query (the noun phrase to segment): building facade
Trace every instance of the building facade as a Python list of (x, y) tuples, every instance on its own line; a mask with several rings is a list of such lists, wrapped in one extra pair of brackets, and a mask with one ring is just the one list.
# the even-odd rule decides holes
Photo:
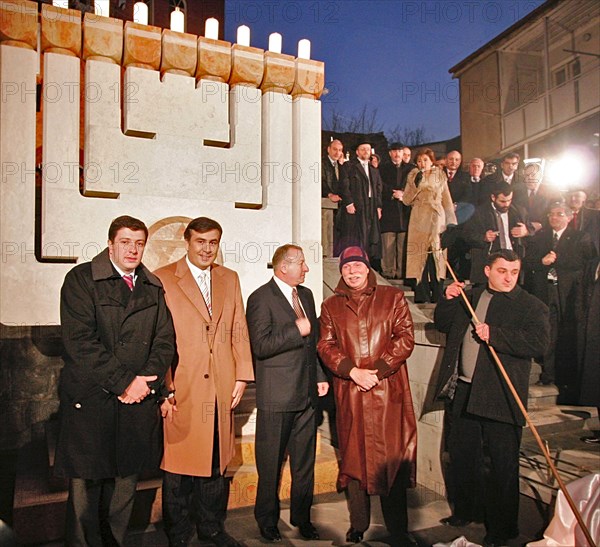
[(487, 159), (496, 158), (514, 150), (524, 157), (555, 157), (569, 147), (580, 147), (597, 159), (600, 122), (600, 4), (593, 0), (549, 0), (449, 70), (460, 82), (460, 105), (462, 146), (465, 157), (481, 156)]

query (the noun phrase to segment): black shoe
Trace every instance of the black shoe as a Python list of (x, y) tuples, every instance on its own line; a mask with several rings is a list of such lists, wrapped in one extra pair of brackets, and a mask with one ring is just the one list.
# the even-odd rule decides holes
[(483, 547), (507, 547), (507, 540), (503, 538), (499, 538), (496, 536), (490, 535), (486, 535), (483, 540)]
[(596, 436), (588, 436), (586, 437), (582, 437), (581, 440), (586, 443), (589, 444), (596, 445), (600, 444), (600, 437)]
[(307, 522), (299, 525), (298, 528), (301, 535), (304, 539), (309, 540), (316, 540), (320, 539), (319, 533), (311, 522)]
[(464, 519), (451, 515), (440, 520), (440, 524), (441, 523), (446, 526), (459, 527), (464, 527), (469, 525), (472, 521)]
[(354, 544), (362, 542), (363, 538), (363, 532), (361, 532), (351, 527), (347, 532), (346, 536), (346, 540), (348, 543), (352, 543)]
[(210, 534), (198, 534), (199, 539), (209, 541), (218, 547), (243, 547), (241, 543), (240, 543), (227, 533), (223, 531), (217, 531)]
[(412, 534), (406, 532), (394, 536), (394, 545), (398, 545), (400, 547), (418, 547), (418, 543), (416, 539)]
[(261, 536), (268, 541), (273, 542), (280, 542), (282, 538), (278, 529), (277, 526), (269, 526), (264, 528), (259, 528)]

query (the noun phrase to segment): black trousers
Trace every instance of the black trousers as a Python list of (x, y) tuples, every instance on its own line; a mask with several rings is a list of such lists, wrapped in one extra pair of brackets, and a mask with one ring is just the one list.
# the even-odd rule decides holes
[[(488, 534), (503, 539), (509, 539), (518, 536), (519, 486), (519, 450), (521, 439), (522, 428), (515, 425), (496, 421), (469, 414), (466, 410), (471, 388), (470, 384), (459, 381), (452, 406), (452, 425), (448, 441), (450, 457), (450, 471), (453, 475), (453, 483), (455, 491), (454, 508), (454, 515), (459, 518), (472, 521), (484, 521)], [(485, 464), (489, 460), (489, 469)]]
[(94, 480), (76, 478), (70, 479), (67, 506), (66, 531), (66, 544), (70, 547), (84, 547), (123, 546), (125, 539), (134, 501), (138, 475)]
[(286, 448), (289, 454), (292, 484), (291, 489), (291, 523), (297, 526), (309, 522), (314, 488), (314, 470), (316, 443), (316, 410), (309, 405), (306, 409), (296, 412), (275, 412), (258, 409), (255, 442), (256, 462), (259, 479), (254, 513), (258, 524), (261, 528), (277, 526), (280, 514), (280, 505), (278, 492), (282, 465), (286, 454)]
[[(217, 410), (215, 405), (215, 421), (212, 452), (212, 472), (210, 477), (191, 476), (172, 473), (165, 471), (163, 477), (163, 517), (165, 529), (170, 545), (186, 545), (192, 535), (195, 526), (199, 537), (207, 537), (216, 532), (224, 530), (224, 524), (229, 496), (230, 480), (220, 473), (219, 435)], [(202, 450), (203, 446), (197, 449)]]
[[(392, 536), (398, 536), (407, 533), (408, 529), (407, 497), (405, 484), (406, 480), (400, 472), (394, 482), (388, 496), (380, 496), (380, 501), (385, 524), (388, 531)], [(351, 527), (361, 532), (365, 532), (369, 528), (370, 522), (370, 497), (366, 490), (361, 489), (359, 480), (353, 480), (348, 484), (347, 491), (348, 503)]]

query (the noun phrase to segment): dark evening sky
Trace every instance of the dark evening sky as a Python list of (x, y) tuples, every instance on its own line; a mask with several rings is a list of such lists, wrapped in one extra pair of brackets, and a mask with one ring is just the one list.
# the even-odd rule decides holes
[(269, 33), (278, 32), (283, 35), (283, 53), (297, 55), (297, 40), (307, 37), (312, 43), (311, 58), (325, 61), (326, 87), (330, 92), (322, 98), (324, 120), (330, 119), (332, 109), (350, 117), (365, 105), (378, 111), (377, 117), (387, 131), (397, 126), (413, 128), (423, 126), (430, 139), (441, 140), (456, 136), (460, 133), (459, 116), (458, 81), (451, 78), (448, 69), (543, 3), (543, 0), (448, 0), (426, 1), (382, 0), (226, 0), (225, 15), (225, 39), (235, 43), (237, 26), (245, 24), (251, 28), (251, 45), (267, 50)]

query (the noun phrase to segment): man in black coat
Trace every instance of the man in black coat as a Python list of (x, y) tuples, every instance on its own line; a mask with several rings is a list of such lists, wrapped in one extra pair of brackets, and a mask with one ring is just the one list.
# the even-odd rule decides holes
[(537, 233), (543, 226), (547, 227), (548, 223), (547, 218), (548, 209), (551, 204), (560, 201), (560, 197), (557, 193), (552, 191), (547, 184), (542, 183), (543, 175), (543, 171), (540, 165), (536, 163), (529, 163), (524, 170), (524, 183), (518, 183), (514, 186), (513, 201), (515, 205), (527, 211), (528, 218)]
[(257, 417), (255, 446), (258, 481), (255, 515), (262, 537), (270, 541), (281, 541), (278, 526), (280, 507), (278, 493), (281, 470), (286, 450), (289, 454), (292, 480), (290, 518), (292, 524), (299, 527), (300, 534), (306, 539), (317, 540), (319, 536), (310, 519), (314, 482), (314, 468), (316, 445), (316, 411), (319, 396), (327, 395), (329, 384), (318, 360), (316, 347), (319, 325), (316, 314), (314, 301), (311, 290), (301, 285), (308, 270), (301, 247), (289, 244), (277, 248), (272, 259), (274, 277), (249, 296), (246, 313), (252, 350), (255, 362)]
[(404, 277), (405, 243), (411, 208), (402, 202), (402, 198), (407, 175), (417, 165), (403, 162), (403, 145), (399, 143), (392, 143), (389, 148), (389, 156), (391, 161), (383, 164), (380, 168), (382, 183), (382, 212), (380, 226), (382, 241), (382, 276), (391, 279)]
[[(578, 328), (579, 365), (580, 369), (580, 388), (578, 404), (597, 407), (600, 416), (600, 391), (598, 387), (600, 383), (600, 259), (596, 258), (588, 262), (583, 274), (579, 294), (577, 310)], [(600, 431), (596, 431), (594, 435), (582, 438), (587, 444), (600, 444)]]
[(487, 255), (503, 249), (514, 250), (521, 259), (525, 255), (525, 239), (535, 231), (528, 219), (526, 212), (512, 204), (513, 190), (511, 186), (505, 183), (499, 183), (494, 189), (489, 203), (477, 207), (472, 217), (463, 227), (463, 236), (471, 251), (471, 266), (470, 281), (475, 284), (482, 283), (486, 281), (483, 271)]
[(520, 158), (519, 154), (515, 153), (508, 153), (503, 158), (499, 169), (494, 173), (485, 177), (480, 183), (478, 198), (479, 204), (486, 204), (497, 185), (504, 182), (512, 186), (514, 190), (516, 184), (520, 182), (517, 171), (519, 166)]
[(448, 261), (460, 279), (464, 279), (468, 277), (471, 265), (470, 258), (468, 256), (469, 248), (463, 237), (462, 230), (462, 225), (471, 218), (475, 210), (474, 185), (471, 181), (471, 176), (461, 169), (462, 159), (462, 154), (455, 149), (446, 154), (446, 165), (444, 170), (448, 178), (448, 185), (455, 210), (458, 226), (446, 232), (443, 238), (443, 245), (448, 247)]
[[(327, 148), (327, 155), (322, 161), (322, 174), (321, 178), (322, 190), (322, 198), (327, 198), (333, 203), (337, 203), (338, 209), (329, 212), (333, 217), (333, 256), (338, 256), (340, 251), (339, 234), (339, 227), (340, 203), (342, 199), (341, 192), (341, 183), (346, 168), (343, 159), (343, 144), (338, 139), (332, 140)], [(331, 220), (326, 221), (331, 223)]]
[(76, 266), (67, 274), (61, 293), (61, 321), (65, 363), (60, 380), (60, 429), (56, 452), (55, 471), (58, 476), (69, 478), (69, 496), (67, 504), (66, 545), (123, 545), (132, 509), (138, 476), (144, 470), (157, 469), (162, 455), (161, 417), (157, 402), (161, 395), (161, 382), (175, 354), (173, 323), (164, 299), (164, 292), (160, 280), (146, 269), (141, 262), (148, 234), (146, 226), (139, 219), (123, 216), (114, 220), (109, 228), (108, 247), (90, 262)]
[(362, 142), (358, 145), (356, 151), (357, 158), (349, 164), (348, 168), (342, 180), (342, 209), (340, 219), (340, 247), (358, 246), (366, 250), (372, 265), (374, 269), (379, 269), (379, 264), (381, 257), (381, 241), (379, 221), (382, 213), (382, 182), (379, 172), (370, 164), (371, 148), (370, 144)]
[(573, 212), (573, 217), (571, 221), (572, 227), (576, 230), (588, 233), (598, 253), (600, 253), (600, 211), (593, 209), (589, 209), (585, 207), (587, 196), (586, 191), (579, 189), (568, 193), (567, 198), (567, 202)]
[[(549, 342), (548, 308), (539, 300), (518, 286), (521, 261), (514, 251), (502, 250), (488, 256), (484, 272), (488, 280), (487, 287), (475, 287), (467, 296), (480, 322), (476, 326), (460, 293), (462, 283), (454, 283), (446, 289), (445, 298), (438, 303), (434, 313), (436, 329), (448, 334), (435, 396), (450, 401), (451, 425), (448, 440), (451, 481), (455, 488), (453, 516), (441, 520), (446, 525), (463, 526), (472, 521), (484, 521), (487, 532), (483, 546), (505, 546), (506, 540), (518, 536), (519, 478), (519, 450), (524, 419), (491, 354), (488, 344), (495, 349), (523, 404), (527, 404), (531, 359), (542, 355)], [(484, 462), (486, 451), (491, 461), (491, 471), (486, 475)]]
[(543, 229), (530, 240), (525, 260), (526, 278), (526, 288), (550, 307), (551, 341), (544, 356), (543, 371), (539, 381), (543, 384), (556, 383), (560, 391), (560, 397), (563, 404), (575, 404), (577, 396), (577, 333), (575, 315), (578, 288), (586, 263), (597, 254), (588, 234), (574, 229), (570, 224), (572, 213), (569, 207), (562, 203), (555, 203), (549, 208), (548, 215), (549, 229)]

